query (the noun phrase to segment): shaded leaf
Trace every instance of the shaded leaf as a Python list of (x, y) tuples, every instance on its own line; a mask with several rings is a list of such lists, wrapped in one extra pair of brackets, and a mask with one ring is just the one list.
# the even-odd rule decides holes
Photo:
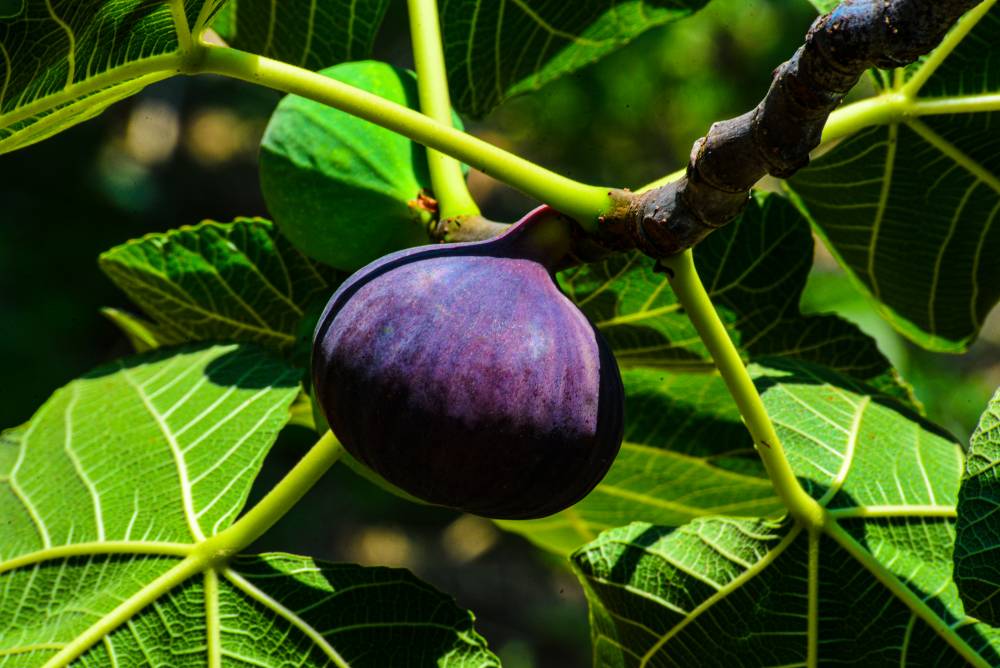
[(12, 3), (0, 16), (0, 154), (32, 144), (97, 114), (112, 103), (137, 92), (150, 83), (178, 74), (192, 45), (217, 10), (221, 0), (188, 0), (184, 2), (161, 0), (26, 0)]
[(585, 0), (569, 3), (558, 0), (520, 0), (492, 2), (477, 0), (441, 0), (442, 35), (453, 103), (460, 112), (482, 116), (510, 96), (537, 89), (552, 80), (593, 62), (624, 45), (647, 30), (685, 17), (706, 4), (707, 0)]
[(232, 223), (203, 222), (199, 225), (145, 236), (116, 247), (100, 255), (100, 267), (154, 322), (158, 337), (165, 343), (206, 340), (221, 340), (255, 343), (279, 350), (291, 349), (300, 336), (302, 323), (317, 301), (325, 301), (339, 280), (336, 274), (297, 252), (265, 219), (238, 219)]
[[(392, 251), (429, 242), (427, 227), (432, 214), (421, 202), (421, 193), (431, 189), (425, 149), (407, 138), (353, 116), (299, 96), (289, 95), (281, 101), (271, 118), (261, 143), (260, 162), (261, 185), (268, 208), (280, 230), (302, 252), (344, 271), (352, 271)], [(419, 108), (415, 74), (378, 61), (343, 63), (320, 73), (410, 108)]]
[(362, 59), (370, 56), (374, 40), (388, 6), (388, 0), (283, 0), (280, 4), (269, 0), (229, 0), (211, 26), (230, 44), (237, 48), (309, 69), (315, 70), (345, 61)]
[(58, 390), (27, 425), (0, 436), (0, 512), (5, 521), (0, 543), (0, 664), (34, 666), (55, 659), (102, 666), (231, 664), (372, 666), (427, 665), (454, 667), (499, 665), (473, 628), (471, 615), (456, 608), (454, 602), (402, 570), (318, 563), (308, 558), (277, 554), (242, 556), (221, 563), (195, 546), (233, 523), (299, 389), (299, 372), (261, 352), (235, 346), (189, 348), (134, 357), (95, 371)]
[[(288, 554), (266, 554), (237, 558), (223, 576), (228, 585), (220, 593), (220, 608), (234, 616), (222, 629), (221, 643), (224, 652), (240, 649), (239, 653), (274, 666), (282, 656), (286, 662), (307, 665), (392, 666), (434, 666), (440, 668), (499, 668), (499, 660), (487, 649), (485, 640), (474, 630), (472, 614), (457, 607), (453, 599), (422, 582), (406, 570), (343, 564), (330, 564)], [(259, 629), (263, 634), (251, 644), (246, 640), (247, 629)]]
[(851, 136), (789, 182), (803, 208), (856, 285), (872, 298), (882, 315), (907, 338), (932, 351), (961, 352), (975, 338), (986, 315), (1000, 298), (1000, 222), (1000, 137), (995, 129), (1000, 119), (1000, 102), (991, 104), (984, 98), (1000, 94), (1000, 10), (991, 0), (974, 9), (935, 53), (907, 70), (886, 93), (934, 103), (940, 111), (904, 117), (886, 126), (873, 127)]
[[(601, 530), (639, 520), (673, 527), (707, 514), (765, 516), (781, 512), (734, 404), (694, 328), (678, 304), (664, 274), (656, 272), (653, 261), (634, 253), (562, 273), (561, 285), (609, 341), (622, 368), (626, 394), (626, 429), (623, 447), (607, 476), (581, 503), (552, 517), (533, 521), (499, 523), (549, 549), (566, 554)], [(730, 333), (746, 360), (777, 356), (823, 362), (876, 388), (906, 405), (912, 405), (912, 395), (872, 340), (851, 324), (833, 315), (802, 315), (799, 302), (812, 261), (813, 242), (808, 225), (789, 202), (770, 195), (751, 202), (742, 218), (711, 236), (694, 251), (699, 272)]]
[(997, 665), (1000, 632), (965, 617), (951, 571), (955, 508), (962, 465), (962, 448), (917, 417), (856, 382), (826, 370), (787, 360), (774, 367), (756, 367), (757, 380), (796, 473), (827, 513), (823, 526), (812, 532), (794, 520), (703, 518), (677, 529), (639, 523), (609, 531), (576, 553), (573, 560), (591, 604), (596, 664), (604, 666), (663, 665), (699, 665), (707, 655), (722, 665), (823, 665), (834, 662), (855, 665)]
[(997, 512), (1000, 507), (1000, 477), (997, 472), (1000, 461), (1000, 388), (982, 416), (971, 441), (966, 470), (959, 496), (957, 534), (955, 553), (955, 575), (967, 612), (995, 626), (1000, 626), (1000, 519)]

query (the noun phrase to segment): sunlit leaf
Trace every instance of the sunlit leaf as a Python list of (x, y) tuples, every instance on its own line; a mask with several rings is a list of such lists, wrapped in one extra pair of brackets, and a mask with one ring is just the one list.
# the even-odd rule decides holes
[(110, 104), (136, 92), (151, 83), (180, 73), (196, 39), (220, 5), (221, 0), (25, 0), (8, 4), (0, 12), (0, 154), (24, 147), (98, 114)]
[(209, 534), (230, 523), (242, 506), (257, 468), (287, 417), (287, 409), (297, 393), (300, 372), (264, 354), (234, 346), (181, 349), (172, 353), (157, 352), (126, 359), (88, 374), (55, 393), (20, 434), (16, 458), (10, 458), (0, 476), (0, 506), (5, 521), (0, 558), (9, 559), (55, 546), (98, 541), (184, 541)]
[(906, 337), (931, 350), (961, 352), (976, 336), (986, 316), (1000, 298), (1000, 204), (1000, 100), (1000, 9), (994, 0), (988, 0), (968, 14), (937, 51), (901, 75), (888, 93), (913, 96), (917, 103), (938, 105), (919, 115), (908, 115), (888, 125), (868, 128), (847, 139), (791, 180), (791, 186), (833, 253), (848, 270), (856, 285), (872, 298), (882, 315)]

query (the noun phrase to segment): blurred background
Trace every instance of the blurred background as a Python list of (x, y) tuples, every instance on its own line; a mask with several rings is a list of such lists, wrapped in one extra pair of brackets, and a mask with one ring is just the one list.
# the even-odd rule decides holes
[[(101, 306), (130, 307), (97, 268), (97, 254), (128, 239), (206, 219), (227, 220), (244, 215), (267, 215), (257, 182), (257, 145), (279, 94), (230, 80), (201, 77), (168, 80), (51, 140), (0, 158), (0, 353), (4, 370), (0, 391), (0, 429), (24, 423), (55, 388), (97, 365), (131, 352), (123, 336), (97, 312)], [(694, 18), (648, 33), (621, 51), (530, 96), (514, 99), (467, 128), (479, 136), (583, 182), (635, 187), (684, 166), (691, 144), (714, 121), (736, 115), (754, 106), (768, 88), (772, 69), (793, 54), (815, 14), (805, 0), (716, 0)], [(296, 552), (332, 560), (406, 567), (476, 612), (478, 627), (508, 668), (590, 665), (590, 653), (585, 604), (579, 585), (560, 559), (546, 555), (518, 537), (501, 533), (485, 520), (403, 502), (352, 474), (345, 466), (337, 468), (255, 548)], [(896, 335), (851, 287), (828, 254), (820, 247), (803, 306), (813, 312), (837, 311), (869, 332), (915, 388), (930, 417), (965, 442), (1000, 378), (1000, 314), (995, 309), (977, 344), (964, 356), (936, 355), (919, 350)], [(535, 203), (473, 171), (470, 184), (489, 218), (513, 221)], [(270, 487), (314, 440), (314, 434), (293, 426), (282, 435), (254, 491), (257, 496)], [(376, 58), (411, 67), (404, 2), (394, 0), (378, 43)]]

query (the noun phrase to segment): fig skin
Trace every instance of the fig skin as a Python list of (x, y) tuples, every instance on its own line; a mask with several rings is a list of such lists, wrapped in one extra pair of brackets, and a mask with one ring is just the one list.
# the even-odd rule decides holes
[(491, 518), (526, 519), (551, 515), (579, 501), (603, 478), (618, 452), (623, 434), (623, 391), (618, 366), (606, 342), (578, 308), (559, 290), (552, 271), (566, 252), (569, 222), (544, 206), (532, 212), (499, 237), (486, 241), (408, 249), (387, 256), (357, 271), (336, 291), (319, 320), (314, 338), (312, 373), (316, 397), (335, 435), (352, 455), (389, 481), (419, 499)]

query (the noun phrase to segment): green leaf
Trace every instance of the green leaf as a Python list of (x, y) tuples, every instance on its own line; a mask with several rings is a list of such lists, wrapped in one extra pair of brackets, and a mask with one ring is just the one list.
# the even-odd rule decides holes
[(791, 180), (791, 186), (822, 237), (857, 285), (873, 300), (884, 317), (902, 334), (927, 349), (948, 352), (962, 352), (976, 336), (985, 317), (1000, 298), (1000, 221), (1000, 143), (995, 129), (1000, 120), (1000, 10), (992, 0), (973, 10), (933, 54), (898, 77), (887, 95), (912, 96), (915, 110), (923, 102), (940, 106), (854, 134)]
[[(281, 231), (300, 251), (339, 269), (352, 271), (392, 251), (429, 242), (427, 227), (432, 215), (422, 204), (420, 194), (431, 189), (425, 149), (404, 137), (350, 115), (305, 98), (289, 95), (282, 100), (272, 117), (261, 143), (260, 164), (261, 185), (269, 210)], [(340, 64), (320, 73), (416, 110), (419, 105), (415, 74), (375, 60)]]
[[(500, 668), (499, 660), (487, 649), (485, 640), (474, 630), (472, 615), (456, 606), (454, 600), (401, 569), (325, 563), (287, 554), (267, 554), (237, 558), (224, 575), (228, 586), (220, 592), (220, 608), (237, 613), (220, 635), (223, 652), (239, 649), (239, 654), (273, 666), (281, 656), (290, 664), (350, 666), (381, 668), (385, 666), (435, 666), (441, 668)], [(262, 635), (251, 644), (246, 640), (247, 629), (258, 629)]]
[(231, 522), (244, 503), (257, 468), (287, 418), (288, 408), (297, 393), (300, 372), (258, 351), (234, 346), (213, 346), (149, 353), (97, 369), (57, 391), (19, 433), (16, 457), (8, 451), (4, 469), (0, 471), (0, 514), (7, 523), (0, 541), (0, 557), (5, 560), (57, 546), (110, 541), (181, 542), (212, 533)]
[(825, 523), (811, 532), (794, 520), (703, 518), (677, 529), (640, 523), (609, 531), (574, 554), (573, 561), (590, 602), (596, 666), (701, 665), (707, 655), (724, 665), (778, 665), (994, 665), (999, 661), (1000, 633), (965, 616), (951, 572), (955, 508), (962, 465), (961, 447), (909, 412), (853, 380), (804, 363), (785, 361), (779, 365), (755, 368), (758, 385), (797, 475), (825, 510)]
[[(828, 508), (836, 509), (852, 500), (861, 506), (880, 507), (887, 504), (926, 505), (953, 516), (962, 458), (961, 450), (952, 437), (922, 418), (891, 396), (831, 369), (787, 358), (763, 358), (749, 367), (768, 413), (786, 449), (788, 459), (806, 490)], [(895, 491), (882, 489), (891, 480)]]
[(0, 13), (0, 153), (22, 148), (96, 115), (114, 102), (135, 93), (151, 83), (175, 75), (184, 68), (187, 55), (222, 0), (25, 0), (7, 4)]
[(389, 0), (283, 0), (280, 4), (270, 0), (229, 0), (211, 26), (232, 46), (302, 67), (315, 70), (345, 61), (362, 59), (370, 56), (375, 37), (382, 22)]
[[(738, 412), (698, 335), (677, 302), (665, 275), (656, 272), (654, 263), (635, 252), (561, 274), (562, 286), (609, 341), (623, 369), (628, 420), (622, 450), (605, 479), (581, 503), (553, 517), (525, 522), (501, 522), (500, 526), (523, 534), (543, 547), (566, 554), (604, 529), (638, 520), (675, 527), (699, 516), (713, 514), (766, 516), (782, 510), (766, 478)], [(873, 385), (904, 404), (912, 405), (912, 395), (870, 338), (845, 321), (831, 315), (803, 316), (798, 304), (812, 263), (813, 242), (809, 227), (791, 204), (779, 197), (770, 196), (754, 199), (741, 219), (714, 234), (696, 248), (695, 257), (700, 274), (729, 331), (747, 360), (775, 356), (825, 362), (846, 374)]]
[(65, 665), (79, 657), (81, 665), (118, 666), (148, 665), (196, 666), (233, 664), (371, 666), (401, 665), (498, 666), (473, 628), (471, 616), (455, 607), (454, 602), (402, 571), (320, 563), (307, 558), (278, 554), (240, 556), (222, 562), (197, 546), (234, 521), (299, 389), (299, 372), (260, 351), (234, 346), (216, 346), (140, 355), (92, 372), (56, 392), (26, 426), (4, 433), (0, 440), (0, 514), (5, 520), (0, 542), (0, 650), (4, 665)]
[(1000, 570), (998, 566), (1000, 555), (1000, 519), (997, 514), (1000, 504), (1000, 476), (997, 471), (1000, 460), (1000, 388), (987, 407), (971, 440), (966, 469), (959, 496), (958, 507), (959, 514), (955, 554), (955, 577), (968, 613), (992, 625), (1000, 626)]
[[(198, 225), (146, 236), (111, 249), (100, 256), (100, 268), (154, 320), (155, 337), (162, 345), (187, 341), (216, 340), (255, 343), (279, 350), (289, 350), (303, 335), (302, 326), (318, 301), (326, 301), (339, 280), (336, 274), (297, 252), (265, 219), (238, 219), (231, 223), (204, 222)], [(134, 330), (136, 325), (133, 319), (128, 326)]]
[(537, 89), (554, 79), (591, 63), (623, 46), (647, 30), (686, 17), (706, 4), (707, 0), (592, 0), (570, 3), (560, 0), (516, 0), (512, 2), (483, 2), (479, 0), (444, 0), (441, 4), (442, 32), (452, 100), (458, 110), (478, 118), (511, 96)]

